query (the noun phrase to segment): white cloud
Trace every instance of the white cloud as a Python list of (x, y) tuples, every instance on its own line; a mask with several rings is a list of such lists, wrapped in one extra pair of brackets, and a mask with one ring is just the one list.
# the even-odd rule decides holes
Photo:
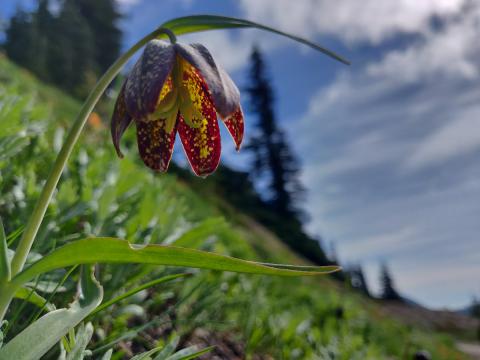
[(116, 0), (116, 1), (120, 6), (127, 7), (133, 6), (138, 4), (143, 0)]
[(459, 114), (446, 125), (435, 131), (424, 139), (416, 148), (411, 157), (406, 160), (405, 164), (406, 170), (415, 170), (433, 164), (437, 164), (451, 158), (460, 156), (467, 153), (474, 151), (480, 148), (480, 105)]
[(247, 61), (250, 51), (251, 53), (252, 40), (244, 36), (234, 39), (231, 33), (227, 31), (217, 31), (213, 32), (206, 32), (185, 36), (182, 41), (189, 43), (199, 42), (206, 46), (212, 54), (217, 62), (223, 66), (228, 72), (234, 71), (244, 66), (249, 61)]
[(274, 50), (281, 46), (282, 42), (279, 36), (256, 29), (244, 29), (240, 30), (209, 31), (183, 36), (182, 41), (187, 42), (199, 42), (206, 46), (215, 58), (229, 73), (244, 68), (248, 63), (248, 59), (254, 45), (260, 46), (263, 51), (269, 51)]
[(374, 235), (362, 238), (348, 244), (348, 254), (352, 254), (352, 258), (357, 258), (366, 259), (372, 251), (372, 249), (375, 249), (375, 256), (388, 258), (393, 253), (412, 247), (418, 240), (417, 238), (418, 234), (417, 229), (410, 225), (408, 225), (395, 232), (388, 232)]
[[(365, 68), (339, 75), (335, 82), (312, 97), (309, 110), (301, 125), (307, 136), (304, 146), (317, 146), (318, 136), (308, 131), (312, 124), (323, 118), (331, 119), (323, 128), (326, 138), (334, 136), (345, 143), (328, 161), (322, 161), (315, 171), (326, 175), (336, 175), (357, 169), (395, 162), (399, 171), (401, 166), (406, 171), (418, 170), (430, 164), (439, 164), (456, 156), (468, 154), (480, 148), (480, 132), (471, 130), (480, 127), (480, 89), (477, 82), (479, 63), (480, 45), (477, 40), (480, 36), (480, 5), (461, 18), (449, 22), (445, 29), (435, 32), (429, 32), (420, 40), (401, 50), (390, 51), (379, 61), (367, 64)], [(353, 133), (355, 138), (347, 137)], [(316, 137), (309, 140), (310, 135)]]
[[(478, 224), (480, 188), (478, 160), (480, 156), (480, 87), (478, 83), (480, 64), (480, 4), (475, 3), (466, 13), (444, 20), (444, 25), (436, 30), (430, 29), (400, 48), (385, 51), (379, 59), (344, 71), (330, 84), (313, 95), (307, 112), (294, 132), (303, 134), (299, 146), (304, 165), (303, 179), (310, 192), (307, 205), (314, 221), (310, 225), (310, 230), (337, 241), (341, 260), (361, 260), (365, 265), (369, 280), (377, 282), (378, 263), (384, 259), (390, 264), (400, 290), (416, 299), (437, 306), (446, 301), (458, 304), (471, 294), (464, 293), (479, 271)], [(440, 287), (442, 277), (454, 283), (451, 293)]]
[(388, 139), (379, 131), (374, 130), (353, 140), (343, 148), (340, 153), (336, 154), (332, 159), (321, 163), (315, 170), (315, 175), (319, 174), (323, 177), (336, 176), (354, 171), (360, 169), (370, 168), (380, 164), (394, 160), (399, 160), (409, 145), (399, 142), (393, 143)]
[(478, 37), (480, 33), (480, 7), (470, 8), (468, 13), (461, 17), (447, 20), (444, 29), (437, 31), (426, 29), (420, 41), (406, 49), (392, 50), (381, 62), (372, 64), (366, 69), (370, 75), (381, 77), (386, 76), (394, 78), (398, 81), (413, 82), (425, 77), (432, 78), (438, 75), (447, 75), (454, 78), (459, 77), (467, 79), (475, 79), (479, 74), (479, 69), (476, 63), (479, 54)]
[(313, 35), (326, 33), (336, 35), (349, 42), (366, 41), (377, 43), (399, 32), (411, 33), (422, 32), (428, 28), (432, 16), (446, 16), (459, 12), (465, 4), (467, 0), (395, 0), (389, 1), (367, 0), (343, 0), (339, 1), (321, 0), (304, 0), (300, 1), (282, 0), (241, 0), (242, 9), (250, 19), (257, 20), (271, 24), (285, 30), (305, 35)]

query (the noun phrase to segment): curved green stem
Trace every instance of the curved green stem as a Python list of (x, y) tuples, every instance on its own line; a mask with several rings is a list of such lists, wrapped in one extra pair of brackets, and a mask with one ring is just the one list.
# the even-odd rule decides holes
[[(176, 41), (175, 36), (170, 30), (163, 28), (158, 28), (143, 38), (134, 45), (111, 66), (100, 79), (87, 98), (70, 130), (53, 166), (39, 198), (37, 202), (16, 249), (15, 255), (11, 264), (11, 273), (13, 277), (22, 270), (35, 238), (57, 185), (63, 171), (75, 145), (90, 114), (103, 93), (111, 82), (130, 58), (135, 53), (149, 41), (162, 35), (167, 35), (172, 41)], [(9, 302), (8, 297), (8, 291), (2, 285), (0, 299), (0, 320), (2, 319)]]

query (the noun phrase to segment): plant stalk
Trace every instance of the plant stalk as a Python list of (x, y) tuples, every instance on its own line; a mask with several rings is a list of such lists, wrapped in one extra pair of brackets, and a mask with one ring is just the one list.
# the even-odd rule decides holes
[[(163, 28), (158, 28), (143, 38), (134, 45), (115, 62), (104, 74), (99, 80), (84, 103), (75, 121), (72, 126), (52, 168), (38, 200), (23, 233), (15, 252), (11, 265), (11, 276), (12, 278), (22, 270), (29, 252), (31, 248), (62, 173), (77, 141), (91, 112), (103, 93), (111, 82), (130, 58), (149, 41), (166, 34), (171, 40), (176, 38), (170, 30)], [(0, 321), (1, 321), (11, 300), (12, 295), (7, 289), (7, 285), (0, 285)]]
[(8, 282), (2, 281), (0, 283), (0, 324), (4, 318), (5, 315), (9, 305), (14, 295), (17, 288), (18, 287), (12, 287)]

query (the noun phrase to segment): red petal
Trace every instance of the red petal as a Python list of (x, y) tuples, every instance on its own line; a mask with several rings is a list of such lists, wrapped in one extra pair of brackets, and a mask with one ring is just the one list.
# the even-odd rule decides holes
[(180, 114), (178, 121), (178, 129), (181, 140), (188, 159), (195, 174), (199, 176), (206, 176), (215, 171), (219, 164), (221, 149), (220, 133), (215, 109), (207, 86), (204, 80), (195, 68), (185, 61), (182, 62), (183, 78), (182, 85), (187, 91), (190, 97), (191, 103), (197, 111), (188, 113), (193, 114), (201, 114), (202, 118), (194, 117), (188, 121), (195, 126), (190, 126), (183, 118), (184, 114)]
[(163, 119), (147, 121), (136, 121), (137, 133), (137, 142), (140, 155), (145, 165), (156, 171), (165, 172), (168, 168), (172, 156), (177, 128), (177, 124), (176, 123), (171, 132), (165, 131), (166, 121)]
[(194, 172), (197, 176), (206, 176), (214, 172), (218, 166), (221, 152), (221, 145), (219, 128), (216, 118), (204, 119), (198, 128), (193, 128), (188, 125), (180, 114), (178, 121), (178, 131), (186, 154), (190, 164)]
[(244, 131), (244, 119), (243, 112), (240, 106), (236, 111), (225, 119), (223, 121), (225, 125), (233, 139), (236, 145), (236, 150), (239, 150), (243, 139)]

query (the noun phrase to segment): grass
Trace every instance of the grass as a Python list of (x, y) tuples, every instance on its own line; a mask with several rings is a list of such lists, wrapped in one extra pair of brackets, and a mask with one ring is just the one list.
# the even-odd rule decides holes
[[(194, 270), (191, 276), (144, 290), (100, 312), (91, 319), (95, 328), (95, 335), (88, 348), (97, 356), (113, 346), (117, 359), (167, 344), (176, 336), (180, 336), (179, 347), (195, 344), (217, 345), (213, 352), (227, 359), (235, 348), (239, 358), (312, 359), (411, 359), (416, 351), (426, 348), (434, 359), (462, 359), (451, 338), (441, 334), (425, 333), (418, 329), (405, 326), (384, 315), (378, 305), (327, 277), (312, 279), (291, 279)], [(135, 243), (167, 243), (209, 250), (246, 259), (288, 263), (304, 263), (303, 259), (294, 254), (272, 234), (252, 219), (232, 209), (226, 212), (222, 199), (212, 199), (194, 191), (174, 175), (156, 175), (141, 165), (136, 152), (131, 130), (125, 143), (131, 149), (123, 161), (117, 159), (109, 140), (107, 114), (100, 111), (91, 121), (62, 179), (57, 193), (39, 233), (34, 250), (37, 256), (72, 240), (90, 235), (117, 236)], [(65, 128), (75, 116), (80, 104), (56, 89), (42, 83), (0, 56), (0, 177), (0, 212), (9, 235), (22, 228), (45, 177)], [(104, 287), (106, 301), (149, 281), (187, 270), (140, 265), (116, 266), (111, 265), (100, 268), (99, 277)], [(62, 286), (61, 290), (50, 295), (48, 288), (41, 291), (39, 284), (58, 284), (65, 275), (66, 271), (57, 271), (37, 280), (37, 290), (58, 306), (66, 305), (74, 292), (78, 272), (74, 271)], [(15, 301), (8, 316), (10, 323), (7, 339), (27, 325), (37, 310), (33, 305)], [(58, 352), (57, 347), (45, 358), (55, 358)], [(102, 108), (107, 109), (112, 105), (105, 101)], [(15, 247), (15, 238), (11, 238), (11, 246)]]

